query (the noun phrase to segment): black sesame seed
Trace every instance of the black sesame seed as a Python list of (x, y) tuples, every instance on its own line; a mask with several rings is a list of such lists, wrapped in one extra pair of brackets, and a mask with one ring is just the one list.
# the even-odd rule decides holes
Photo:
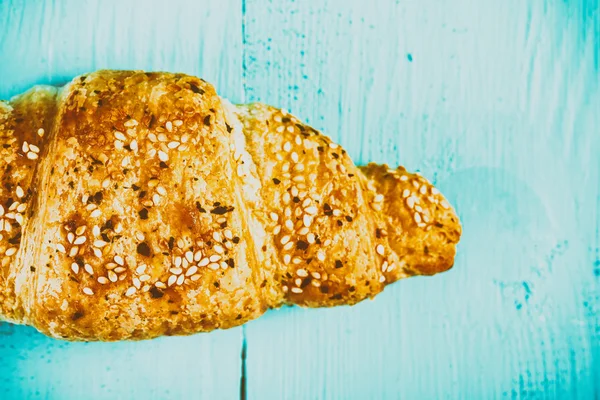
[(204, 90), (193, 84), (190, 84), (190, 88), (192, 92), (198, 94), (203, 95), (205, 93)]
[(275, 184), (277, 185), (280, 184), (281, 181), (279, 179), (275, 178), (273, 178), (274, 185)]
[(208, 126), (209, 124), (210, 126), (210, 121), (211, 115), (208, 115), (204, 118), (203, 123)]
[(332, 151), (332, 156), (336, 159), (340, 158), (339, 157), (339, 155), (337, 153), (333, 152)]
[(213, 283), (216, 288), (219, 288), (220, 286), (219, 282), (216, 281)]
[(342, 295), (338, 293), (339, 294), (336, 294), (330, 297), (330, 299), (335, 300), (340, 300), (342, 299)]
[(309, 277), (304, 278), (301, 283), (300, 288), (304, 288), (309, 285), (312, 280), (312, 277), (309, 276)]
[(234, 244), (238, 244), (240, 240), (240, 238), (236, 236), (236, 238), (235, 236), (232, 240)]
[(325, 149), (321, 146), (318, 146), (317, 148), (319, 152), (323, 152), (324, 150)]
[(144, 220), (148, 219), (148, 210), (145, 208), (143, 208), (143, 209), (139, 211), (139, 215), (142, 220)]
[(299, 203), (300, 201), (299, 197), (295, 196), (294, 196), (292, 200), (293, 200), (294, 203)]
[(234, 268), (235, 266), (234, 260), (230, 258), (225, 262), (230, 266), (228, 267)]
[(229, 208), (221, 206), (217, 206), (219, 207), (216, 207), (212, 210), (211, 211), (212, 214), (221, 215), (233, 211), (234, 207), (229, 207)]
[(340, 220), (337, 220), (337, 224), (338, 226), (342, 226), (343, 224), (344, 223)]
[(102, 191), (97, 191), (93, 196), (93, 202), (97, 204), (101, 203), (101, 202), (103, 199), (103, 195)]
[(197, 201), (196, 204), (196, 208), (197, 208), (199, 212), (204, 213), (208, 212), (201, 206), (200, 202)]
[(151, 251), (150, 248), (146, 242), (142, 242), (137, 245), (137, 253), (143, 256), (149, 257), (151, 255)]
[(321, 293), (327, 294), (329, 291), (329, 287), (324, 285), (323, 284), (320, 288)]
[(172, 250), (173, 249), (175, 240), (174, 237), (170, 237), (168, 244), (169, 250)]
[(306, 241), (300, 240), (298, 240), (296, 244), (297, 249), (301, 250), (305, 250), (307, 249), (309, 245)]
[(145, 197), (147, 193), (146, 191), (141, 191), (138, 196), (140, 199)]
[(338, 269), (343, 267), (343, 265), (341, 261), (340, 260), (336, 260), (335, 263), (335, 268)]
[(226, 128), (229, 133), (233, 132), (232, 131), (232, 127), (230, 126), (226, 123)]
[(381, 229), (377, 228), (375, 234), (376, 232), (376, 238), (381, 238)]
[(165, 295), (164, 294), (160, 289), (155, 286), (152, 286), (149, 291), (151, 295), (151, 297), (156, 299), (161, 298)]
[(135, 192), (136, 191), (140, 189), (140, 187), (134, 184), (133, 183), (132, 188)]
[(352, 222), (353, 220), (354, 219), (350, 216), (345, 216), (346, 221), (348, 222)]
[(110, 242), (110, 239), (106, 233), (101, 233), (101, 235), (102, 239), (106, 242)]
[(33, 266), (30, 266), (30, 270), (31, 272), (35, 272), (36, 270), (37, 269)]

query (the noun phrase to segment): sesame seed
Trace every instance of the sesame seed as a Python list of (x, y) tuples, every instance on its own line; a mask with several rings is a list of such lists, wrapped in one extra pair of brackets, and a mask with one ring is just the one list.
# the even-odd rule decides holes
[(119, 265), (123, 266), (124, 264), (124, 260), (120, 255), (119, 257), (118, 255), (114, 257), (114, 261)]
[(89, 264), (85, 264), (84, 267), (84, 269), (88, 274), (93, 275), (94, 275), (94, 272), (92, 266)]
[(322, 251), (318, 251), (317, 254), (317, 259), (322, 262), (323, 261), (325, 260), (325, 253)]
[(183, 249), (185, 245), (184, 241), (181, 238), (177, 240), (177, 246), (181, 249)]
[(374, 198), (374, 202), (379, 203), (383, 201), (384, 200), (384, 196), (381, 194), (377, 194)]
[(280, 126), (276, 128), (276, 130), (278, 133), (282, 133), (284, 130), (284, 126)]
[(28, 152), (27, 154), (27, 158), (31, 160), (34, 160), (38, 158), (38, 154), (33, 152)]
[(202, 253), (199, 249), (194, 255), (193, 260), (196, 262), (200, 261), (202, 257)]
[(1, 204), (0, 207), (0, 217), (4, 215), (4, 208)]
[(219, 232), (218, 231), (214, 231), (212, 236), (215, 241), (220, 242), (222, 241), (222, 238)]
[(11, 211), (13, 211), (17, 209), (20, 204), (19, 202), (16, 202), (12, 203), (8, 210)]
[(298, 269), (296, 272), (299, 277), (307, 277), (308, 275), (307, 271), (304, 269)]
[(283, 145), (283, 150), (287, 152), (289, 152), (291, 149), (291, 144), (289, 141), (287, 142)]
[(318, 211), (316, 206), (311, 206), (304, 209), (304, 210), (307, 214), (314, 215), (318, 212), (316, 211)]
[(410, 191), (409, 189), (404, 189), (403, 193), (402, 194), (403, 198), (405, 198), (409, 197), (411, 192)]
[(284, 236), (280, 239), (280, 243), (283, 245), (287, 244), (290, 241), (291, 237), (290, 235), (286, 235)]
[(17, 186), (16, 189), (16, 194), (18, 198), (20, 198), (24, 197), (25, 194), (24, 193), (23, 189), (19, 186)]
[(316, 272), (311, 272), (312, 277), (316, 279), (320, 279), (321, 277), (320, 273), (319, 273), (315, 271)]
[(103, 276), (99, 276), (101, 277), (98, 277), (97, 281), (99, 282), (97, 283), (103, 284), (103, 285), (108, 283), (109, 282), (107, 278)]
[(305, 214), (303, 217), (303, 223), (306, 228), (310, 227), (312, 223), (312, 219), (313, 220), (311, 216)]
[(167, 147), (170, 149), (174, 149), (180, 146), (180, 142), (174, 141), (172, 141), (168, 143)]
[(302, 140), (299, 135), (296, 135), (295, 138), (295, 142), (297, 145), (301, 145), (302, 144)]
[(306, 227), (302, 227), (298, 232), (298, 235), (302, 236), (306, 235), (309, 231), (310, 230)]
[(27, 141), (24, 141), (22, 145), (22, 149), (23, 153), (27, 153), (29, 150), (29, 146)]
[(314, 233), (308, 233), (307, 236), (307, 242), (310, 244), (314, 244), (315, 242), (315, 237)]
[(125, 296), (129, 297), (133, 295), (137, 291), (136, 287), (132, 287), (134, 286), (130, 287), (129, 287), (125, 293)]
[(87, 238), (84, 236), (80, 236), (76, 238), (74, 242), (75, 245), (80, 245), (86, 242)]
[(290, 165), (289, 162), (286, 162), (282, 167), (282, 172), (288, 172), (289, 170)]
[[(95, 225), (92, 229), (92, 234), (95, 236), (99, 236), (100, 234), (100, 230), (99, 226)], [(101, 246), (97, 246), (95, 247), (99, 247)]]
[(201, 275), (197, 274), (196, 274), (194, 275), (190, 278), (190, 279), (195, 282), (196, 281), (198, 281), (200, 279)]
[(165, 125), (165, 128), (170, 132), (172, 131), (173, 125), (172, 127), (172, 123), (171, 121), (167, 121)]
[(180, 275), (177, 280), (177, 285), (182, 285), (184, 283), (185, 277), (184, 275)]
[(115, 271), (118, 275), (119, 274), (126, 271), (126, 268), (124, 267), (118, 267), (114, 269), (114, 273)]
[(209, 264), (208, 263), (208, 268), (210, 268), (212, 270), (218, 270), (219, 268), (219, 264), (217, 262), (213, 262)]
[(37, 134), (41, 137), (43, 137), (45, 132), (46, 131), (42, 128), (39, 128), (37, 132)]
[(118, 278), (117, 274), (114, 271), (110, 270), (109, 270), (107, 274), (110, 281), (113, 282), (117, 282)]
[(113, 269), (118, 266), (116, 265), (118, 264), (111, 262), (110, 262), (105, 265), (106, 269)]
[(213, 255), (212, 254), (209, 258), (210, 262), (216, 262), (220, 260), (221, 260), (221, 256), (217, 254)]
[(198, 264), (199, 267), (203, 267), (209, 264), (210, 261), (208, 257), (206, 257), (202, 259)]
[(215, 245), (213, 249), (216, 250), (214, 251), (220, 254), (223, 254), (224, 253), (224, 249), (223, 247), (219, 245)]
[(24, 221), (22, 214), (16, 214), (15, 216), (15, 220), (16, 220), (18, 224), (22, 226)]
[(291, 249), (294, 245), (294, 243), (290, 241), (291, 242), (288, 242), (285, 246), (284, 244), (283, 250), (287, 251)]
[(378, 244), (376, 247), (376, 251), (379, 255), (383, 256), (385, 251), (385, 249), (383, 245), (382, 244)]
[(95, 210), (91, 212), (90, 216), (93, 218), (101, 217), (102, 213), (99, 209), (95, 209)]
[[(151, 276), (147, 274), (144, 274), (140, 276), (139, 279), (140, 282), (146, 282), (150, 280), (151, 278)], [(136, 279), (138, 278), (133, 278)]]
[(303, 292), (303, 290), (297, 287), (292, 287), (291, 290), (294, 294), (295, 293), (299, 294)]
[(79, 227), (78, 227), (75, 232), (75, 233), (77, 236), (81, 236), (86, 230), (86, 226), (84, 225)]
[(338, 145), (335, 143), (329, 143), (329, 147), (332, 149), (334, 149), (338, 148)]
[(271, 219), (276, 222), (277, 222), (279, 218), (278, 214), (277, 214), (273, 212), (271, 212), (270, 215)]
[(294, 162), (297, 163), (299, 159), (298, 154), (296, 152), (292, 152), (291, 157)]
[(439, 190), (437, 188), (433, 187), (431, 188), (431, 192), (433, 195), (437, 195), (440, 194)]
[(80, 269), (78, 264), (76, 263), (72, 263), (71, 266), (71, 270), (76, 274), (78, 274), (79, 270)]
[(294, 128), (293, 125), (288, 125), (287, 127), (287, 131), (290, 133), (293, 133), (294, 132)]
[(278, 225), (274, 228), (273, 233), (274, 235), (278, 235), (280, 233), (281, 229), (281, 225)]
[(414, 207), (415, 203), (415, 198), (411, 196), (406, 199), (406, 203), (408, 207), (412, 209)]
[(198, 271), (198, 267), (194, 265), (195, 266), (192, 266), (187, 270), (185, 275), (189, 277), (189, 276), (193, 275)]
[(450, 207), (447, 201), (446, 200), (442, 200), (440, 203), (443, 208), (445, 209), (449, 209)]
[(291, 259), (291, 255), (289, 254), (285, 254), (283, 258), (283, 260), (286, 265), (290, 263)]
[(64, 246), (60, 243), (56, 245), (56, 249), (60, 252), (62, 253), (66, 253), (66, 250)]
[(385, 276), (382, 275), (379, 279), (379, 283), (380, 281), (381, 283), (385, 282), (386, 278), (385, 280)]
[(88, 287), (84, 287), (86, 288), (82, 288), (84, 289), (82, 290), (84, 294), (89, 295), (90, 295), (90, 296), (94, 294), (93, 290), (90, 288)]
[(161, 150), (159, 150), (158, 153), (159, 160), (164, 162), (168, 161), (169, 158), (167, 154)]
[(419, 213), (415, 213), (414, 215), (414, 219), (417, 224), (420, 224), (422, 222), (421, 215)]
[(297, 277), (294, 281), (295, 285), (297, 286), (301, 286), (302, 282), (302, 279), (298, 278)]
[(166, 288), (166, 287), (165, 283), (161, 281), (157, 281), (155, 284), (156, 287), (159, 288)]
[(102, 256), (102, 252), (99, 249), (95, 248), (93, 250), (94, 255), (99, 258), (103, 257)]
[(180, 275), (183, 271), (183, 269), (181, 268), (173, 268), (169, 269), (170, 272), (175, 275)]
[(291, 197), (289, 192), (285, 192), (282, 198), (284, 204), (289, 204), (290, 200), (291, 202)]
[(171, 286), (176, 283), (177, 279), (177, 276), (175, 275), (170, 275), (168, 279), (167, 284), (169, 286)]
[(222, 261), (219, 263), (221, 268), (222, 269), (226, 270), (228, 268), (228, 264), (224, 261)]
[(286, 229), (290, 230), (291, 231), (292, 231), (294, 226), (293, 225), (292, 221), (288, 219), (287, 221), (286, 219), (285, 225)]
[(125, 141), (126, 139), (125, 135), (121, 132), (119, 131), (115, 131), (114, 134), (115, 138), (121, 141)]
[(31, 144), (29, 145), (29, 149), (31, 152), (38, 153), (40, 152), (40, 150), (38, 146)]

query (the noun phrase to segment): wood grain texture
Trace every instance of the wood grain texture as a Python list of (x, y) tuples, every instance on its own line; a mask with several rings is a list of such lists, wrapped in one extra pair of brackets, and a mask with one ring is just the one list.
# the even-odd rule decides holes
[[(81, 73), (100, 68), (129, 68), (177, 71), (198, 75), (215, 84), (219, 93), (235, 101), (265, 101), (288, 109), (340, 142), (358, 164), (372, 161), (402, 164), (431, 178), (457, 208), (465, 228), (454, 270), (432, 278), (413, 278), (393, 285), (377, 298), (354, 307), (319, 310), (291, 308), (271, 312), (246, 326), (245, 343), (241, 329), (139, 343), (105, 344), (68, 344), (47, 339), (28, 328), (0, 325), (0, 397), (4, 399), (205, 398), (237, 398), (243, 365), (247, 399), (483, 398), (576, 399), (600, 398), (600, 9), (597, 0), (494, 1), (484, 0), (269, 1), (265, 0), (189, 1), (38, 1), (0, 0), (0, 98), (6, 99), (38, 83), (62, 83)], [(239, 353), (244, 342), (248, 353), (243, 363)]]
[[(193, 2), (130, 1), (126, 4), (116, 1), (49, 1), (29, 2), (0, 0), (0, 98), (6, 99), (38, 83), (61, 84), (82, 73), (102, 68), (162, 70), (183, 72), (203, 77), (218, 87), (221, 94), (238, 101), (242, 98), (242, 15), (239, 1)], [(29, 328), (0, 325), (0, 399), (106, 399), (111, 398), (190, 399), (196, 398), (219, 399), (237, 398), (239, 394), (242, 329), (184, 338), (167, 338), (148, 342), (113, 344), (75, 344), (63, 343), (46, 338)]]
[(274, 312), (247, 326), (249, 398), (559, 398), (592, 398), (599, 394), (599, 322), (598, 231), (599, 135), (598, 8), (593, 2), (449, 1), (314, 2), (248, 0), (246, 5), (245, 50), (247, 100), (261, 100), (284, 106), (338, 140), (358, 163), (374, 161), (405, 165), (431, 177), (457, 207), (465, 228), (455, 269), (440, 276), (407, 280), (386, 289), (382, 296), (356, 307), (315, 311), (291, 309)]

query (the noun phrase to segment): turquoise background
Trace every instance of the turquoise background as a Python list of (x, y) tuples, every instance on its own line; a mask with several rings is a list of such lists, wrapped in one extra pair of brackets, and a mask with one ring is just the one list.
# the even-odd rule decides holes
[(165, 338), (147, 342), (108, 344), (71, 344), (46, 338), (30, 328), (0, 324), (0, 399), (236, 399), (393, 399), (600, 399), (600, 8), (598, 0), (519, 0), (277, 1), (255, 0), (197, 1), (34, 1), (0, 0), (0, 98), (6, 99), (38, 83), (61, 84), (79, 74), (100, 68), (180, 71), (200, 76), (214, 84), (220, 94), (235, 102), (264, 101), (290, 110), (342, 144), (358, 165), (371, 161), (401, 164), (432, 179), (456, 207), (465, 227), (454, 269), (432, 278), (413, 278), (394, 284), (376, 299), (351, 307), (317, 310), (290, 308), (271, 312), (241, 328), (183, 338)]

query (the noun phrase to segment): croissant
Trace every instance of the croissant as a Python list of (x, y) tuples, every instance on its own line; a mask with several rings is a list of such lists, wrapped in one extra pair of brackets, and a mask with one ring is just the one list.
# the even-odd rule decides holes
[(262, 104), (233, 105), (218, 96), (212, 86), (200, 78), (180, 74), (127, 71), (100, 71), (78, 77), (64, 87), (37, 86), (7, 102), (0, 102), (0, 148), (3, 172), (0, 193), (0, 320), (30, 325), (47, 335), (65, 340), (104, 341), (151, 339), (163, 335), (182, 335), (237, 326), (262, 315), (267, 309), (292, 304), (309, 307), (351, 305), (380, 293), (386, 285), (413, 275), (432, 275), (451, 268), (461, 233), (460, 221), (446, 199), (424, 177), (384, 165), (355, 166), (344, 149), (285, 111)]

